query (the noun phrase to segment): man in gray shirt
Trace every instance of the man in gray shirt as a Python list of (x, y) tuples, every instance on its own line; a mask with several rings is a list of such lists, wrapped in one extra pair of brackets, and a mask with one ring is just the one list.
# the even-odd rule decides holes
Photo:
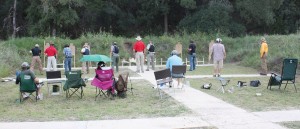
[(222, 43), (222, 39), (218, 38), (217, 38), (215, 43), (212, 45), (209, 56), (209, 60), (211, 60), (211, 55), (213, 54), (214, 71), (214, 73), (213, 77), (217, 77), (216, 76), (220, 77), (221, 70), (223, 67), (223, 61), (226, 57), (226, 53), (224, 45)]
[(155, 47), (150, 39), (148, 46), (147, 44), (147, 67), (146, 71), (149, 71), (150, 64), (150, 62), (152, 66), (152, 70), (155, 70), (155, 61), (154, 63), (155, 57)]
[(115, 65), (116, 69), (116, 72), (118, 72), (119, 68), (118, 70), (119, 56), (119, 49), (116, 42), (113, 42), (111, 47), (110, 54), (111, 52), (112, 62), (112, 66), (111, 66), (113, 70)]

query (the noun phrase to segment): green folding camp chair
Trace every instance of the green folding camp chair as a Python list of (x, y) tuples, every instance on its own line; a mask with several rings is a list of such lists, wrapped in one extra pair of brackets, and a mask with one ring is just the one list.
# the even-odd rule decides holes
[(66, 98), (70, 98), (71, 96), (75, 94), (76, 95), (80, 98), (84, 97), (83, 96), (83, 86), (87, 86), (86, 85), (84, 81), (81, 77), (81, 71), (79, 70), (77, 71), (70, 71), (66, 72), (66, 76), (67, 80), (64, 86), (64, 90), (66, 91)]
[(33, 78), (32, 79), (30, 75), (23, 74), (25, 73), (20, 73), (20, 80), (21, 78), (20, 83), (20, 102), (22, 102), (26, 99), (29, 99), (37, 101), (38, 100), (37, 95), (38, 97), (38, 93), (37, 89), (38, 90)]
[(286, 89), (287, 84), (293, 84), (296, 91), (297, 93), (297, 90), (295, 84), (295, 79), (296, 71), (298, 63), (298, 59), (284, 59), (282, 69), (281, 75), (275, 73), (271, 73), (271, 78), (270, 76), (269, 82), (267, 88), (268, 90), (268, 87), (271, 91), (271, 86), (279, 86), (279, 90), (281, 86), (281, 85), (285, 80), (286, 84), (285, 82), (285, 88), (283, 89)]

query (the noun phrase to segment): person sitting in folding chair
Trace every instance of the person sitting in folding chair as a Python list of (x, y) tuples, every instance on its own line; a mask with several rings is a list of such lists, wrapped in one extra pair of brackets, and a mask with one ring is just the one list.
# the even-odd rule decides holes
[[(95, 69), (95, 73), (96, 73), (95, 77), (90, 84), (96, 87), (96, 94), (95, 101), (98, 96), (101, 96), (101, 93), (108, 97), (109, 97), (111, 94), (113, 98), (115, 94), (115, 88), (114, 86), (116, 82), (115, 82), (113, 69), (112, 69), (109, 67), (105, 67), (105, 63), (101, 61), (98, 64), (97, 69)], [(107, 95), (105, 94), (103, 90), (106, 90)]]
[[(28, 99), (33, 92), (37, 92), (36, 100), (40, 100), (44, 97), (43, 96), (41, 92), (41, 86), (43, 86), (39, 84), (39, 80), (35, 75), (30, 69), (30, 64), (29, 66), (28, 62), (23, 62), (21, 65), (21, 72), (17, 72), (16, 83), (16, 84), (20, 84), (20, 91), (23, 98), (20, 99), (24, 99), (22, 100)], [(31, 83), (32, 82), (34, 83)]]
[(98, 62), (97, 66), (97, 70), (102, 70), (102, 68), (104, 68), (106, 64), (104, 63), (106, 62), (101, 61), (99, 62)]
[(178, 88), (180, 83), (180, 78), (178, 78), (184, 75), (180, 74), (173, 74), (172, 71), (172, 66), (175, 65), (183, 65), (182, 59), (178, 56), (178, 52), (175, 50), (174, 49), (171, 53), (171, 57), (169, 57), (166, 64), (166, 68), (169, 68), (171, 72), (173, 78), (174, 77), (178, 77), (177, 79), (178, 85), (177, 84)]

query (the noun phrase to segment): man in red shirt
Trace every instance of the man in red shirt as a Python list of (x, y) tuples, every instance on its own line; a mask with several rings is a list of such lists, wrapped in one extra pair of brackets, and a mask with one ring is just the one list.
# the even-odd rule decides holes
[(135, 71), (139, 73), (141, 71), (143, 74), (144, 72), (143, 66), (144, 64), (144, 56), (145, 44), (144, 44), (142, 40), (141, 42), (142, 38), (139, 36), (137, 36), (136, 40), (137, 40), (133, 47), (133, 51), (135, 52), (135, 57), (136, 59), (137, 71)]
[(50, 47), (47, 48), (44, 53), (45, 53), (48, 58), (47, 59), (47, 71), (50, 71), (51, 65), (52, 65), (53, 70), (56, 71), (57, 71), (57, 64), (56, 60), (57, 52), (56, 47), (55, 49), (54, 44), (51, 40), (50, 43)]

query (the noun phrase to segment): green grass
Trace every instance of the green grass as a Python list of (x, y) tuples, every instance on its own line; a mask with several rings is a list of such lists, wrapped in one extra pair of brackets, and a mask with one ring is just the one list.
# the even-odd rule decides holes
[[(222, 70), (221, 74), (258, 74), (259, 72), (255, 69), (247, 67), (244, 67), (237, 64), (232, 63), (230, 64), (224, 64), (224, 68)], [(213, 75), (213, 66), (200, 66), (196, 67), (196, 70), (192, 71), (187, 71), (186, 75)], [(189, 66), (188, 64), (187, 70), (189, 70)]]
[[(26, 101), (23, 103), (18, 102), (19, 93), (18, 90), (18, 86), (11, 82), (2, 83), (0, 89), (0, 121), (8, 122), (15, 121), (62, 121), (69, 120), (67, 121), (80, 120), (100, 120), (123, 119), (140, 118), (163, 117), (170, 117), (186, 115), (192, 112), (183, 105), (177, 102), (170, 97), (160, 101), (157, 91), (153, 89), (149, 82), (142, 80), (131, 80), (133, 88), (133, 95), (129, 91), (126, 99), (116, 97), (115, 100), (111, 100), (102, 96), (95, 101), (95, 87), (91, 86), (89, 81), (84, 89), (84, 96), (82, 100), (75, 96), (67, 100), (64, 94), (56, 96), (47, 95), (47, 88), (46, 84), (42, 89), (44, 95), (44, 99), (38, 102)], [(128, 86), (130, 87), (130, 82)]]
[(286, 127), (290, 129), (299, 129), (300, 127), (300, 121), (292, 121), (290, 122), (282, 122), (280, 123), (281, 125)]
[[(284, 86), (283, 85), (280, 91), (277, 86), (273, 86), (272, 90), (268, 90), (267, 88), (269, 77), (265, 76), (260, 77), (250, 77), (228, 78), (225, 79), (230, 79), (230, 83), (224, 88), (227, 90), (233, 87), (235, 92), (231, 93), (226, 91), (225, 94), (217, 90), (221, 85), (220, 81), (215, 78), (188, 79), (192, 87), (196, 89), (204, 92), (211, 95), (249, 111), (262, 111), (277, 110), (281, 110), (300, 109), (300, 105), (298, 103), (300, 94), (295, 92), (293, 85), (288, 85), (286, 89), (287, 90), (283, 90)], [(228, 65), (224, 69), (224, 74), (229, 74), (252, 73), (256, 72), (253, 68), (252, 70), (244, 67), (237, 67), (234, 65)], [(258, 87), (253, 87), (249, 86), (251, 80), (260, 80), (262, 84)], [(201, 89), (201, 86), (207, 83), (212, 83), (213, 87), (209, 90)], [(238, 81), (242, 81), (246, 82), (247, 86), (240, 88), (236, 86)], [(297, 90), (300, 91), (300, 85), (298, 84), (299, 80), (297, 78), (296, 83)], [(262, 93), (262, 96), (256, 96), (256, 93)], [(213, 69), (208, 67), (206, 70), (204, 67), (203, 71), (210, 69)], [(188, 74), (192, 74), (189, 71)], [(228, 72), (225, 71), (227, 69)]]

